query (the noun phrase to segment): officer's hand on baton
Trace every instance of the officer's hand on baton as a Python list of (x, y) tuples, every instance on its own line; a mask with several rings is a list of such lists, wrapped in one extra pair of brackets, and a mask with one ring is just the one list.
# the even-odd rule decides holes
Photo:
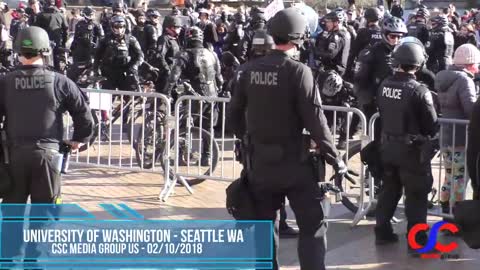
[(69, 140), (63, 142), (66, 142), (64, 143), (70, 145), (72, 151), (78, 150), (78, 149), (84, 145), (84, 143), (73, 141), (67, 141)]

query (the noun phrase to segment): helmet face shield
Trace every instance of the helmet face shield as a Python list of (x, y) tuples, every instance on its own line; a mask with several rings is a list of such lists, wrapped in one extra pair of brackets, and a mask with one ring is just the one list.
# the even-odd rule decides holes
[(120, 36), (124, 34), (125, 34), (126, 27), (124, 23), (113, 23), (112, 26), (112, 30), (115, 35)]

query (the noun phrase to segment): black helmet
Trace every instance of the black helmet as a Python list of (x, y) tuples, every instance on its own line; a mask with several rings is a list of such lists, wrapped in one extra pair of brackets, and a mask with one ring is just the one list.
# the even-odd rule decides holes
[(343, 80), (341, 76), (336, 72), (332, 70), (328, 72), (322, 86), (322, 92), (325, 96), (332, 97), (334, 96), (342, 90), (343, 86)]
[(198, 41), (203, 42), (204, 37), (203, 35), (203, 31), (198, 27), (194, 26), (190, 28), (189, 29), (186, 34), (187, 40), (188, 41)]
[(345, 14), (343, 10), (341, 9), (337, 9), (328, 13), (324, 16), (324, 19), (326, 19), (334, 21), (341, 23), (343, 23), (345, 20)]
[[(439, 29), (448, 27), (449, 22), (447, 17), (446, 16), (438, 15), (440, 16), (433, 17), (431, 20), (433, 29)], [(434, 23), (435, 25), (434, 27), (433, 25)]]
[(147, 9), (147, 17), (161, 17), (161, 13), (160, 15), (159, 11), (153, 9), (149, 9), (148, 11)]
[(124, 7), (122, 3), (123, 2), (116, 2), (112, 4), (112, 11), (121, 11), (123, 12)]
[(402, 40), (399, 45), (396, 46), (393, 52), (393, 57), (394, 65), (412, 65), (420, 67), (424, 64), (426, 60), (426, 56), (425, 49), (421, 41), (417, 40), (419, 39), (409, 37)]
[(372, 22), (379, 21), (382, 17), (382, 16), (379, 9), (377, 8), (369, 8), (365, 10), (364, 14), (365, 20), (366, 18), (367, 22)]
[(126, 21), (124, 17), (119, 15), (118, 15), (111, 17), (111, 25), (112, 31), (115, 35), (120, 34), (116, 32), (115, 28), (118, 28), (123, 26), (125, 29), (126, 25)]
[(392, 16), (391, 17), (387, 17), (383, 19), (381, 26), (382, 32), (384, 36), (389, 35), (387, 34), (394, 33), (407, 34), (408, 32), (407, 28), (404, 22), (399, 18)]
[(415, 16), (417, 17), (421, 17), (425, 19), (428, 19), (430, 16), (430, 11), (429, 13), (428, 9), (424, 8), (419, 8), (421, 9), (418, 9)]
[(92, 16), (95, 12), (95, 11), (92, 6), (87, 6), (83, 8), (82, 12), (82, 16), (87, 17), (88, 17)]
[(181, 19), (177, 16), (172, 16), (168, 15), (170, 16), (166, 16), (163, 22), (163, 28), (178, 27), (182, 27), (182, 23)]
[(189, 16), (190, 14), (190, 12), (188, 8), (184, 8), (182, 11), (182, 15), (185, 16)]
[(252, 53), (255, 55), (264, 55), (269, 51), (273, 49), (275, 44), (272, 36), (267, 33), (266, 30), (256, 30), (254, 34), (252, 41)]
[(259, 11), (254, 13), (251, 15), (251, 23), (252, 25), (256, 25), (262, 23), (266, 23), (267, 20), (263, 11)]
[(234, 14), (234, 20), (236, 24), (244, 24), (246, 21), (246, 17), (243, 13), (239, 12), (238, 12)]
[(14, 45), (15, 50), (19, 55), (28, 54), (38, 55), (39, 54), (47, 55), (51, 52), (50, 41), (48, 34), (44, 29), (35, 26), (31, 26), (24, 29), (19, 32)]
[(232, 67), (239, 66), (240, 64), (237, 58), (229, 51), (224, 51), (226, 52), (223, 52), (221, 57), (222, 63), (223, 66), (228, 67)]
[(279, 39), (283, 41), (290, 41), (298, 45), (302, 45), (305, 36), (305, 32), (307, 25), (305, 18), (300, 13), (297, 9), (293, 8), (286, 8), (276, 13), (268, 22), (268, 33), (275, 39)]

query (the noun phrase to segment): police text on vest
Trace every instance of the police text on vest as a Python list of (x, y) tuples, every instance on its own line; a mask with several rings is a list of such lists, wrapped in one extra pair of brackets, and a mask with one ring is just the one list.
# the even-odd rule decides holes
[(389, 98), (396, 99), (401, 99), (402, 91), (401, 89), (392, 88), (388, 87), (383, 87), (382, 94), (382, 96)]

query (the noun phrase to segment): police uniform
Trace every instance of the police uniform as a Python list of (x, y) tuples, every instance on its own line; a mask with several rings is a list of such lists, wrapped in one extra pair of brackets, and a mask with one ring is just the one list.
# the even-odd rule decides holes
[(104, 34), (103, 29), (101, 25), (96, 23), (92, 20), (80, 20), (77, 24), (75, 28), (75, 32), (73, 41), (70, 48), (72, 52), (73, 60), (73, 64), (71, 69), (67, 73), (68, 77), (74, 81), (76, 81), (78, 77), (81, 73), (87, 67), (91, 60), (93, 55), (95, 54), (95, 50), (99, 41), (103, 38)]
[(420, 21), (415, 21), (407, 26), (408, 32), (407, 36), (412, 36), (417, 38), (418, 39), (425, 45), (427, 44), (430, 38), (430, 34), (426, 24), (424, 22)]
[[(178, 80), (182, 77), (188, 80), (195, 91), (203, 96), (210, 97), (218, 97), (219, 87), (223, 86), (223, 76), (222, 78), (220, 63), (215, 53), (203, 47), (202, 42), (198, 40), (189, 43), (189, 47), (183, 51), (179, 52), (176, 56), (165, 88), (162, 92), (168, 96), (171, 96), (172, 91), (177, 84)], [(192, 106), (192, 114), (201, 114), (205, 117), (204, 128), (208, 130), (212, 129), (211, 123), (216, 126), (218, 115), (218, 111), (216, 107), (209, 104), (203, 106), (203, 112), (200, 112), (200, 104), (195, 102)], [(210, 141), (205, 139), (202, 149), (201, 166), (210, 166)], [(212, 115), (211, 110), (213, 110), (213, 121), (210, 119)], [(196, 27), (197, 31), (202, 31)]]
[(143, 61), (144, 56), (138, 42), (135, 37), (127, 34), (120, 38), (119, 38), (112, 34), (110, 34), (100, 41), (99, 45), (96, 51), (95, 57), (94, 68), (96, 70), (101, 69), (102, 75), (106, 77), (107, 81), (101, 86), (105, 89), (114, 89), (136, 91), (138, 90), (138, 68)]
[(316, 45), (315, 56), (320, 59), (323, 65), (325, 70), (334, 70), (340, 74), (340, 76), (344, 74), (347, 66), (348, 56), (350, 50), (350, 46), (351, 38), (350, 33), (345, 29), (339, 29), (341, 30), (329, 32), (327, 31), (321, 34), (317, 40)]
[(375, 97), (380, 83), (387, 77), (393, 74), (392, 61), (392, 46), (388, 45), (384, 42), (379, 42), (371, 47), (363, 50), (360, 54), (355, 67), (354, 75), (354, 83), (357, 90), (356, 94), (359, 102), (359, 107), (368, 119), (376, 112)]
[(376, 236), (380, 238), (386, 238), (394, 232), (390, 223), (402, 194), (402, 188), (404, 188), (406, 197), (405, 206), (405, 211), (408, 221), (407, 232), (417, 223), (426, 223), (428, 198), (428, 194), (431, 190), (432, 180), (430, 163), (431, 159), (431, 150), (429, 146), (429, 137), (434, 136), (438, 129), (437, 117), (431, 94), (426, 86), (417, 82), (414, 75), (402, 72), (396, 72), (393, 76), (385, 79), (379, 88), (377, 99), (382, 127), (381, 144), (381, 161), (384, 169), (383, 180), (383, 188), (378, 199), (376, 214)]
[(274, 51), (268, 55), (248, 62), (244, 67), (237, 84), (230, 105), (228, 122), (237, 136), (248, 134), (250, 145), (250, 162), (248, 172), (248, 177), (255, 202), (257, 219), (275, 221), (275, 236), (274, 269), (279, 269), (277, 253), (278, 247), (278, 227), (277, 210), (281, 208), (284, 195), (288, 198), (295, 214), (300, 231), (299, 242), (300, 268), (318, 270), (325, 269), (324, 261), (325, 251), (325, 229), (324, 215), (320, 205), (322, 194), (313, 173), (312, 164), (307, 161), (309, 140), (305, 141), (302, 132), (304, 128), (310, 132), (312, 138), (319, 146), (329, 164), (336, 164), (339, 157), (322, 111), (320, 95), (313, 78), (311, 71), (307, 66), (293, 60), (285, 53), (280, 51)]
[[(0, 78), (0, 111), (6, 118), (6, 129), (10, 156), (10, 171), (14, 184), (10, 193), (5, 196), (2, 203), (26, 204), (29, 196), (32, 203), (53, 204), (60, 195), (61, 189), (60, 168), (56, 165), (59, 157), (59, 147), (64, 135), (63, 114), (68, 111), (73, 120), (74, 128), (72, 140), (86, 143), (93, 130), (93, 122), (86, 95), (73, 82), (63, 75), (48, 70), (42, 66), (22, 66)], [(19, 254), (21, 245), (21, 237), (17, 241), (10, 243), (8, 249), (3, 249), (3, 258), (8, 258)], [(15, 230), (15, 224), (5, 223), (2, 229), (2, 238), (6, 239), (6, 234), (12, 234)], [(4, 211), (4, 215), (9, 213)]]
[(427, 68), (431, 70), (432, 72), (437, 73), (440, 71), (447, 69), (448, 65), (452, 65), (452, 58), (454, 51), (454, 37), (450, 29), (447, 27), (445, 28), (435, 29), (430, 32), (430, 38), (428, 43), (426, 47), (427, 53), (429, 56), (427, 63)]
[(372, 46), (378, 42), (382, 40), (382, 36), (380, 27), (375, 24), (367, 28), (363, 28), (358, 31), (357, 38), (353, 40), (350, 50), (348, 58), (347, 68), (348, 72), (345, 73), (353, 78), (354, 64), (356, 59), (361, 51), (369, 46)]
[(166, 84), (171, 70), (171, 66), (173, 65), (175, 57), (180, 51), (180, 46), (177, 37), (172, 36), (164, 32), (164, 34), (158, 38), (156, 50), (157, 50), (156, 57), (153, 64), (160, 69), (160, 74), (156, 86), (158, 91), (162, 91)]

